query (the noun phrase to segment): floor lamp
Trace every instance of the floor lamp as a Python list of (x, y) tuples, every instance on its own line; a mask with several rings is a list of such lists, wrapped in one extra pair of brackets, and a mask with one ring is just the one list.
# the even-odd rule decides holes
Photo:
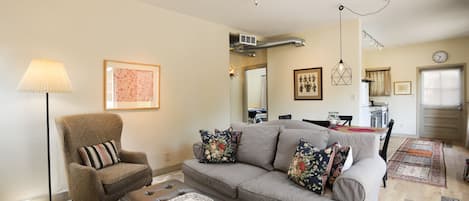
[(56, 61), (41, 59), (33, 59), (29, 65), (24, 75), (18, 86), (18, 90), (25, 91), (45, 93), (46, 99), (46, 115), (47, 137), (47, 145), (48, 167), (48, 174), (49, 196), (49, 201), (52, 201), (51, 175), (50, 150), (50, 142), (49, 107), (49, 93), (54, 93), (71, 92), (71, 84), (64, 66), (62, 63)]

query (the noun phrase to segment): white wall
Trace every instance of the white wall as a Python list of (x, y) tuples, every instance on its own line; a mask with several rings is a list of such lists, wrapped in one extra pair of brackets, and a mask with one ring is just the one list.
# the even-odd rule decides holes
[(264, 94), (267, 87), (262, 85), (263, 80), (265, 80), (266, 72), (266, 68), (261, 68), (257, 69), (254, 69), (246, 71), (247, 89), (247, 96), (248, 108), (257, 108), (266, 107), (262, 103), (261, 97), (263, 92)]
[[(389, 102), (390, 118), (394, 118), (396, 123), (393, 132), (403, 134), (416, 135), (417, 123), (417, 99), (416, 94), (417, 67), (436, 65), (432, 60), (432, 54), (438, 50), (446, 50), (449, 54), (449, 60), (444, 64), (452, 64), (469, 63), (469, 37), (461, 38), (430, 42), (397, 47), (385, 48), (381, 51), (375, 50), (365, 50), (363, 54), (363, 63), (365, 68), (380, 67), (391, 67), (391, 81), (412, 81), (412, 95), (406, 95), (372, 98), (377, 101), (385, 101)], [(469, 101), (469, 82), (466, 81), (466, 102)], [(466, 80), (468, 77), (469, 73), (466, 69)]]
[[(1, 161), (0, 178), (0, 200), (16, 201), (47, 194), (47, 177), (45, 115), (45, 97), (41, 94), (25, 93), (16, 91), (16, 87), (32, 58), (46, 58), (59, 60), (65, 63), (73, 86), (73, 92), (66, 94), (52, 94), (50, 102), (52, 119), (62, 115), (103, 111), (102, 70), (103, 59), (111, 59), (158, 64), (161, 64), (161, 109), (156, 110), (116, 112), (122, 116), (124, 123), (123, 148), (146, 152), (153, 170), (179, 163), (188, 158), (192, 157), (191, 144), (199, 139), (198, 130), (202, 128), (227, 128), (230, 120), (230, 82), (228, 74), (229, 58), (228, 36), (229, 28), (165, 10), (134, 0), (90, 0), (72, 1), (50, 0), (35, 1), (17, 0), (3, 0), (0, 9), (0, 23), (2, 27), (0, 33), (0, 97), (2, 108), (0, 115), (0, 157)], [(52, 121), (53, 191), (62, 191), (66, 186), (61, 151), (57, 141), (55, 125)]]
[[(348, 86), (332, 86), (331, 81), (331, 69), (336, 65), (339, 60), (339, 30), (338, 23), (328, 26), (299, 33), (289, 34), (292, 36), (299, 37), (306, 40), (306, 46), (298, 48), (287, 46), (268, 49), (268, 90), (269, 119), (277, 119), (278, 115), (285, 114), (292, 114), (292, 118), (300, 120), (304, 119), (326, 120), (329, 111), (335, 111), (341, 114), (354, 116), (354, 122), (358, 122), (361, 70), (361, 23), (357, 20), (343, 22), (343, 60), (352, 67), (353, 75), (353, 84)], [(323, 67), (323, 101), (295, 101), (293, 93), (293, 69), (313, 68), (311, 67)]]

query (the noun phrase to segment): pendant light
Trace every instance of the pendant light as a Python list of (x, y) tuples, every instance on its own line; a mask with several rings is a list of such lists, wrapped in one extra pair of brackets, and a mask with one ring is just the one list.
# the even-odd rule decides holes
[(331, 80), (333, 86), (347, 85), (351, 85), (352, 83), (352, 69), (343, 61), (342, 56), (342, 12), (345, 6), (341, 5), (339, 7), (339, 22), (340, 22), (339, 26), (340, 38), (339, 36), (340, 50), (340, 59), (338, 63), (336, 64), (332, 70)]

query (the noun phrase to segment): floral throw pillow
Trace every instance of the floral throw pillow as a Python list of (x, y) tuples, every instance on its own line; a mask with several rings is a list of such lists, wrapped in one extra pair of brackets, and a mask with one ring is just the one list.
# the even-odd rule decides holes
[(334, 148), (335, 152), (335, 154), (332, 165), (330, 174), (327, 183), (327, 187), (332, 188), (333, 185), (337, 177), (339, 177), (342, 173), (344, 171), (350, 168), (353, 162), (352, 153), (352, 148), (349, 146), (342, 146), (337, 142), (329, 146), (330, 147)]
[(203, 154), (203, 158), (199, 162), (208, 163), (232, 163), (236, 162), (236, 153), (232, 147), (232, 137), (231, 133), (226, 131), (220, 132), (210, 133), (207, 131), (201, 130), (200, 132), (202, 141), (202, 145), (204, 153)]
[(217, 129), (214, 130), (215, 133), (227, 132), (231, 133), (231, 145), (233, 150), (236, 156), (238, 146), (240, 142), (241, 138), (242, 131), (234, 131), (231, 127), (227, 129), (222, 131)]
[(321, 150), (312, 146), (312, 145), (306, 142), (302, 139), (299, 143), (288, 171), (288, 178), (294, 182), (307, 189), (320, 195), (324, 194), (325, 187), (332, 163), (334, 155), (334, 151), (333, 147), (329, 147), (325, 149)]

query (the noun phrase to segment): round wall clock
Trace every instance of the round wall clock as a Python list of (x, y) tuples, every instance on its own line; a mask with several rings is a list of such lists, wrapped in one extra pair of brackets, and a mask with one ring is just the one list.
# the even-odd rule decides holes
[(438, 51), (437, 51), (433, 54), (432, 58), (435, 63), (443, 63), (447, 61), (448, 59), (448, 53), (446, 51), (440, 50)]

